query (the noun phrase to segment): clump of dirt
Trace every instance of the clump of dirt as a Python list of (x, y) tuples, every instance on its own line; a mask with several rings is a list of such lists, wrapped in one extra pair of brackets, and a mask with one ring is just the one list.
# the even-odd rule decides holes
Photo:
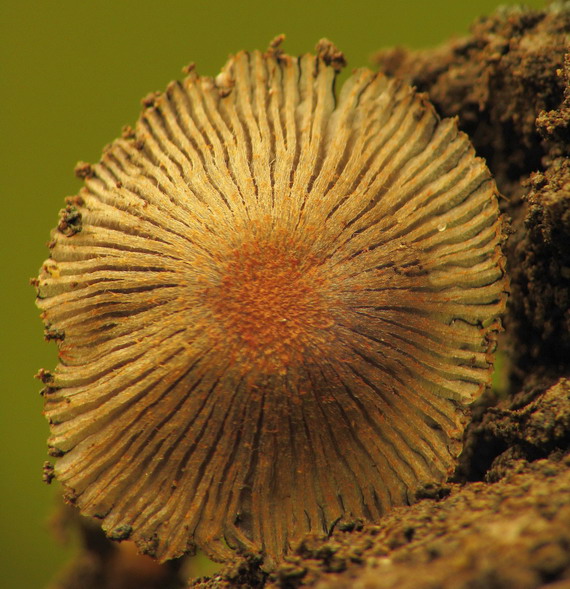
[(570, 381), (564, 378), (544, 392), (539, 388), (520, 392), (512, 397), (502, 400), (479, 414), (470, 424), (455, 480), (462, 482), (469, 480), (495, 482), (508, 473), (511, 466), (515, 468), (519, 460), (533, 461), (566, 450), (570, 447)]
[[(553, 159), (545, 170), (532, 174), (526, 184), (524, 224), (513, 238), (510, 250), (510, 272), (512, 288), (512, 297), (508, 324), (514, 363), (513, 377), (517, 383), (533, 378), (558, 375), (567, 373), (570, 355), (570, 161), (566, 155)], [(570, 114), (566, 106), (565, 113)]]

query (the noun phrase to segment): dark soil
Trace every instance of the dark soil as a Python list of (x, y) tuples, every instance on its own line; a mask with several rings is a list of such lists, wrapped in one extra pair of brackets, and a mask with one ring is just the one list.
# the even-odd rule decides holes
[[(570, 588), (570, 348), (570, 57), (567, 53), (570, 30), (570, 2), (556, 2), (546, 10), (503, 9), (473, 24), (471, 35), (430, 51), (413, 52), (400, 48), (380, 52), (375, 59), (378, 67), (391, 75), (402, 77), (429, 95), (441, 116), (457, 116), (462, 129), (470, 135), (480, 156), (485, 157), (502, 194), (501, 206), (512, 227), (507, 249), (511, 294), (501, 347), (507, 366), (509, 386), (505, 394), (488, 393), (478, 403), (466, 433), (465, 448), (453, 482), (424, 489), (413, 505), (396, 509), (374, 525), (354, 523), (326, 538), (308, 537), (278, 569), (267, 574), (258, 558), (245, 556), (216, 576), (191, 583), (195, 588), (278, 587), (437, 589)], [(108, 574), (111, 561), (120, 562), (118, 550), (108, 540), (86, 543), (86, 551), (66, 576), (70, 579), (96, 580), (77, 585), (63, 582), (56, 587), (143, 588), (180, 586), (175, 566), (162, 567), (162, 579), (113, 585)]]

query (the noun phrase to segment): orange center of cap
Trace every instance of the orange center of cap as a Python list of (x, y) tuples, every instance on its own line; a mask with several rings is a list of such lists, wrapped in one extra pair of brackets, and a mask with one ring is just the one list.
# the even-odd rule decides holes
[(288, 366), (303, 359), (309, 348), (316, 348), (330, 338), (329, 329), (334, 323), (330, 309), (331, 305), (326, 280), (322, 277), (317, 260), (311, 256), (303, 256), (286, 244), (277, 245), (266, 241), (257, 241), (248, 243), (233, 251), (222, 272), (219, 284), (207, 290), (208, 304), (213, 307), (213, 313), (232, 345), (231, 355), (239, 361), (245, 362), (247, 368), (266, 373), (285, 374)]

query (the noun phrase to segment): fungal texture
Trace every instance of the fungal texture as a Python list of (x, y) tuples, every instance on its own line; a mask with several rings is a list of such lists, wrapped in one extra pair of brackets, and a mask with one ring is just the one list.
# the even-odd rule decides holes
[(440, 120), (426, 99), (403, 83), (364, 69), (356, 71), (335, 95), (336, 62), (331, 64), (330, 52), (293, 58), (273, 49), (266, 53), (240, 53), (230, 59), (217, 79), (192, 73), (149, 101), (135, 129), (109, 145), (98, 164), (79, 168), (86, 184), (64, 211), (38, 282), (38, 302), (50, 336), (58, 341), (60, 362), (53, 375), (45, 374), (45, 412), (51, 424), (50, 449), (58, 458), (54, 473), (83, 514), (100, 518), (104, 529), (114, 538), (131, 537), (141, 549), (163, 560), (178, 556), (198, 545), (215, 559), (230, 559), (237, 548), (262, 552), (270, 563), (289, 551), (306, 532), (327, 532), (338, 520), (376, 520), (392, 506), (409, 503), (419, 487), (448, 477), (460, 451), (467, 406), (489, 385), (495, 336), (506, 295), (495, 183), (454, 120)]

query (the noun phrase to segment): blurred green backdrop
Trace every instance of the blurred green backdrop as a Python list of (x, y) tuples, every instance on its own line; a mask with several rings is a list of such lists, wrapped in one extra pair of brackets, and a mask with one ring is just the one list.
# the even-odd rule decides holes
[[(140, 110), (139, 99), (151, 91), (163, 89), (170, 80), (181, 76), (180, 67), (194, 60), (200, 74), (216, 74), (229, 53), (242, 49), (266, 48), (270, 39), (282, 32), (288, 34), (284, 49), (293, 55), (312, 50), (317, 40), (326, 35), (344, 51), (351, 67), (367, 65), (371, 54), (378, 48), (400, 44), (417, 48), (437, 45), (451, 36), (462, 36), (476, 17), (493, 11), (500, 0), (405, 0), (390, 2), (383, 0), (290, 0), (283, 2), (236, 0), (57, 0), (4, 0), (0, 5), (1, 165), (0, 184), (3, 210), (0, 251), (3, 255), (1, 354), (2, 385), (0, 443), (2, 453), (0, 486), (0, 586), (21, 589), (42, 588), (74, 550), (58, 545), (48, 530), (46, 522), (58, 490), (41, 484), (41, 468), (46, 456), (47, 426), (41, 414), (40, 383), (31, 378), (40, 367), (53, 368), (56, 362), (55, 345), (43, 343), (41, 326), (27, 279), (35, 275), (47, 252), (44, 245), (66, 195), (74, 194), (80, 186), (71, 171), (78, 160), (97, 161), (103, 145), (115, 138), (124, 124), (133, 124)], [(542, 0), (530, 0), (531, 7), (543, 6)]]

